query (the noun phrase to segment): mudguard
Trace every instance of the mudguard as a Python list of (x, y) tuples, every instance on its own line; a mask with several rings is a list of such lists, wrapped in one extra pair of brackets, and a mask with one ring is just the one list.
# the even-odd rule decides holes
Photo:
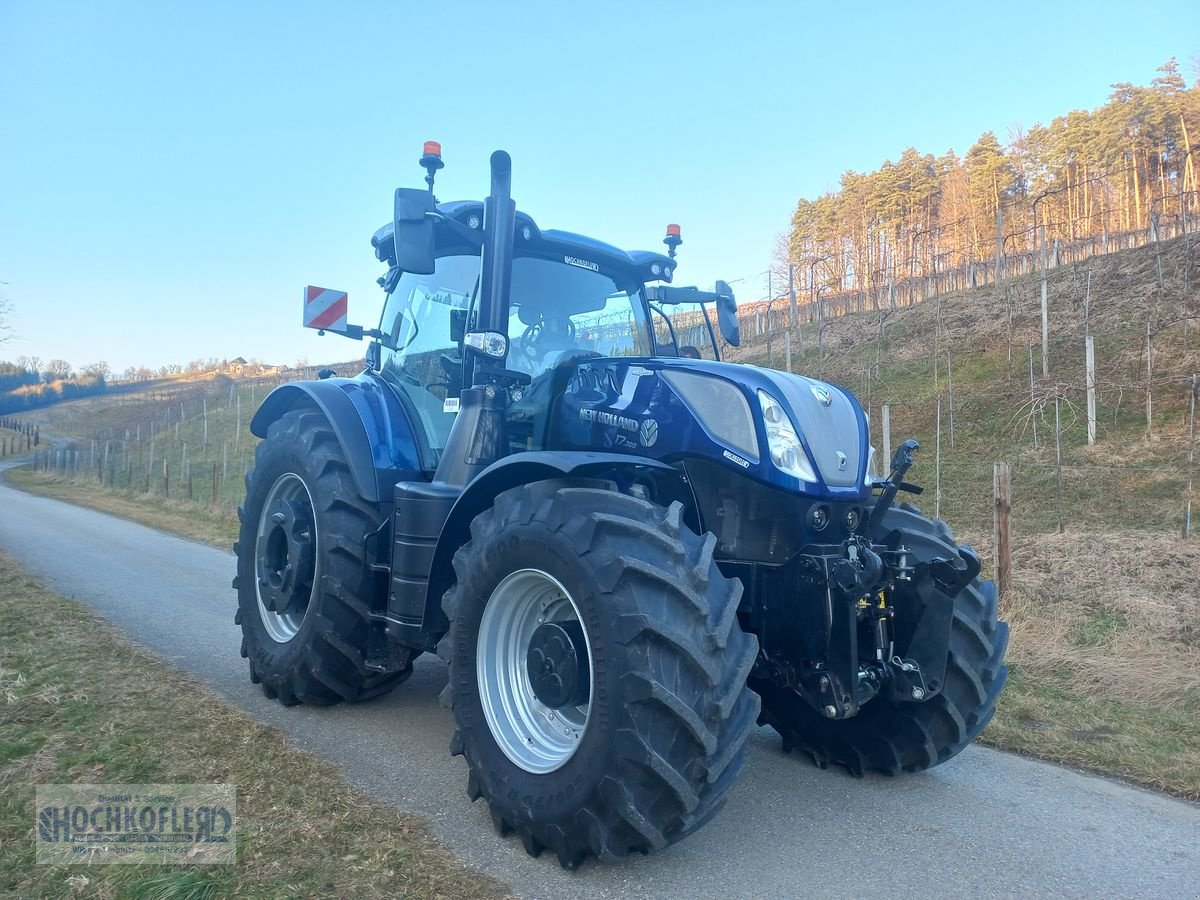
[(372, 502), (391, 505), (393, 485), (400, 480), (421, 480), (422, 462), (410, 420), (392, 390), (370, 372), (351, 378), (331, 378), (319, 381), (292, 382), (276, 388), (264, 400), (250, 422), (250, 432), (261, 438), (265, 438), (270, 424), (290, 410), (303, 405), (314, 406), (326, 416), (344, 452), (357, 487), (363, 497)]
[(423, 628), (426, 635), (438, 635), (445, 630), (445, 620), (441, 608), (442, 597), (453, 581), (452, 558), (457, 549), (470, 539), (470, 523), (477, 515), (492, 505), (499, 494), (518, 485), (564, 477), (601, 477), (614, 479), (624, 488), (636, 480), (650, 487), (653, 494), (648, 498), (663, 505), (679, 499), (690, 511), (695, 508), (692, 495), (681, 471), (661, 461), (631, 454), (578, 451), (531, 451), (513, 454), (490, 465), (467, 486), (452, 508), (437, 542), (430, 573)]

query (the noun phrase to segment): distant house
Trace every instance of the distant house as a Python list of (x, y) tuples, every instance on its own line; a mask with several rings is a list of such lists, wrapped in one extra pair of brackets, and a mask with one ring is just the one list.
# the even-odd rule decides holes
[(245, 358), (239, 356), (229, 362), (229, 370), (235, 375), (240, 376), (245, 374), (249, 364)]

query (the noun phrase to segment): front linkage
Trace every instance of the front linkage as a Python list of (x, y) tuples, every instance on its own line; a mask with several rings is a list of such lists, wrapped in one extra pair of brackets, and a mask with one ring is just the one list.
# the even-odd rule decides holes
[[(894, 702), (925, 702), (938, 694), (944, 684), (955, 598), (981, 571), (979, 559), (970, 547), (959, 547), (957, 558), (938, 557), (917, 562), (898, 531), (882, 532), (883, 519), (901, 490), (919, 495), (922, 489), (904, 481), (920, 444), (907, 439), (896, 452), (889, 477), (876, 485), (881, 491), (871, 512), (841, 545), (807, 545), (800, 553), (795, 574), (800, 598), (822, 598), (826, 640), (824, 657), (799, 659), (790, 653), (766, 653), (760, 665), (774, 684), (791, 688), (827, 719), (847, 719), (856, 715), (861, 707), (881, 693)], [(903, 633), (908, 637), (903, 656), (896, 654), (897, 609), (904, 610)]]

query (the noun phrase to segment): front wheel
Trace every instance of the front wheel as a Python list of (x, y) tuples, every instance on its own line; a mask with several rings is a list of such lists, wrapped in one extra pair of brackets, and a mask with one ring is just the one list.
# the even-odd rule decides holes
[[(994, 582), (976, 577), (953, 598), (954, 606), (944, 684), (938, 694), (922, 703), (897, 702), (882, 694), (867, 703), (853, 719), (828, 720), (788, 687), (756, 679), (751, 684), (762, 696), (762, 721), (780, 732), (785, 750), (798, 749), (807, 753), (820, 768), (839, 763), (857, 777), (872, 770), (890, 775), (927, 769), (956, 756), (980, 734), (991, 719), (1008, 673), (1004, 661), (1008, 640), (1008, 624), (998, 620), (998, 599)], [(955, 559), (958, 548), (946, 523), (924, 517), (914, 506), (903, 504), (886, 512), (877, 538), (897, 530), (918, 563), (938, 557)]]
[(602, 482), (541, 482), (508, 491), (473, 522), (471, 539), (454, 558), (457, 581), (442, 603), (451, 627), (439, 650), (451, 666), (445, 698), (454, 711), (457, 729), (450, 749), (467, 758), (469, 797), (486, 799), (499, 832), (516, 831), (531, 855), (551, 847), (564, 867), (575, 868), (589, 852), (605, 860), (660, 849), (700, 827), (718, 811), (745, 761), (745, 740), (755, 724), (759, 698), (745, 686), (757, 652), (757, 640), (740, 629), (735, 616), (742, 586), (721, 576), (713, 560), (714, 538), (695, 535), (680, 521), (681, 505), (666, 509), (617, 492)]
[(364, 558), (366, 537), (380, 526), (380, 510), (357, 491), (339, 441), (324, 416), (313, 409), (291, 410), (269, 426), (267, 438), (256, 447), (255, 467), (246, 475), (247, 497), (239, 512), (241, 527), (236, 552), (238, 604), (235, 621), (242, 629), (241, 655), (248, 658), (251, 681), (260, 684), (265, 695), (288, 706), (302, 702), (319, 705), (365, 700), (385, 694), (412, 674), (411, 651), (398, 647), (382, 668), (367, 665), (371, 579)]

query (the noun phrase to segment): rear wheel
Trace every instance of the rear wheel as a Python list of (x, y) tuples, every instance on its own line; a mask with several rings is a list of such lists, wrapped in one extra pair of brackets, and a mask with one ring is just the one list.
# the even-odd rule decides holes
[[(895, 702), (882, 693), (868, 703), (852, 719), (832, 720), (823, 716), (789, 688), (754, 679), (751, 686), (762, 695), (762, 723), (772, 725), (782, 736), (785, 750), (798, 749), (809, 754), (821, 769), (832, 763), (843, 765), (858, 777), (869, 771), (893, 774), (923, 770), (939, 764), (958, 754), (982, 732), (992, 717), (1007, 675), (1004, 657), (1008, 640), (1008, 625), (998, 620), (997, 593), (993, 581), (974, 578), (955, 598), (945, 682), (939, 694), (922, 703)], [(957, 546), (946, 523), (925, 518), (915, 507), (905, 504), (887, 511), (881, 526), (881, 535), (897, 529), (917, 562), (957, 556)]]
[(241, 530), (234, 548), (237, 558), (238, 609), (234, 621), (242, 627), (242, 656), (248, 658), (251, 681), (260, 684), (265, 695), (289, 706), (301, 702), (319, 705), (366, 700), (388, 692), (412, 674), (411, 653), (405, 649), (394, 651), (383, 672), (367, 666), (370, 578), (364, 559), (366, 537), (380, 526), (379, 508), (359, 494), (337, 438), (323, 415), (311, 409), (290, 411), (271, 425), (266, 439), (257, 446), (255, 466), (247, 475), (247, 498), (240, 510)]
[(603, 482), (541, 482), (507, 491), (472, 523), (471, 538), (453, 560), (457, 581), (442, 603), (451, 627), (439, 650), (451, 668), (444, 699), (454, 710), (457, 729), (450, 748), (467, 759), (469, 797), (487, 801), (499, 832), (516, 832), (532, 855), (550, 847), (564, 867), (575, 868), (589, 852), (605, 860), (659, 849), (687, 835), (716, 814), (745, 760), (745, 740), (755, 724), (759, 699), (745, 685), (758, 645), (736, 622), (741, 583), (723, 578), (712, 559), (715, 540), (692, 533), (680, 520), (680, 504), (667, 509), (616, 492)]

